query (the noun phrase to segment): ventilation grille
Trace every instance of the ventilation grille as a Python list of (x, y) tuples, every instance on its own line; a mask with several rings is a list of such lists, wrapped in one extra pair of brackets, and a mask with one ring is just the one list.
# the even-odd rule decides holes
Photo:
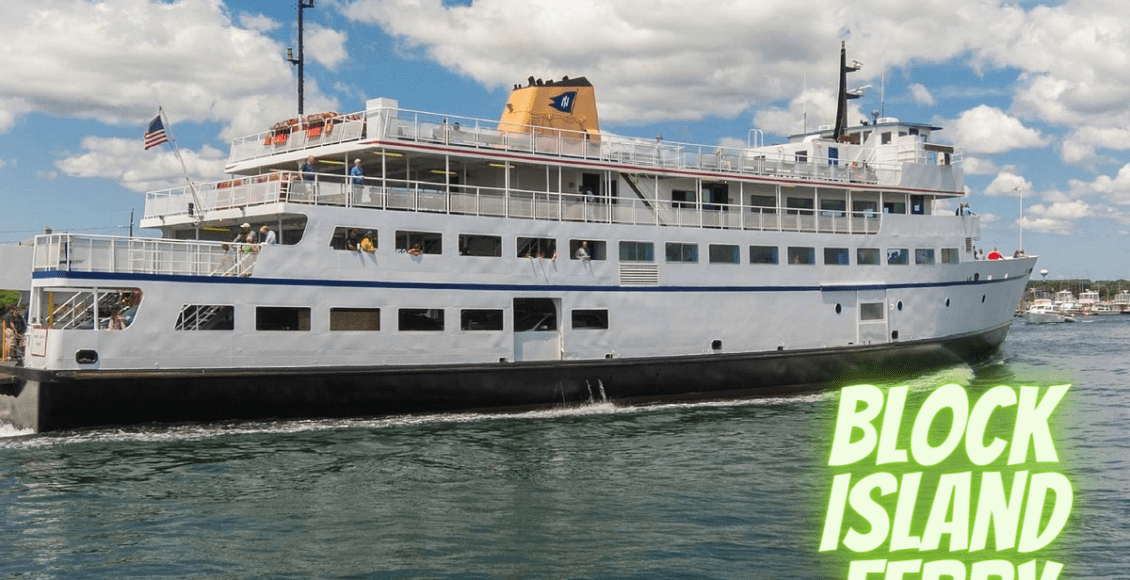
[(620, 284), (623, 286), (634, 286), (659, 285), (658, 267), (656, 264), (632, 264), (630, 265), (620, 264)]

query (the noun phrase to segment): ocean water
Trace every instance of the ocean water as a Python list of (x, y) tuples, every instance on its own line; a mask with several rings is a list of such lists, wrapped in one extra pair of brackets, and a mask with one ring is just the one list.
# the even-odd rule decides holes
[[(676, 578), (845, 578), (844, 558), (818, 551), (832, 474), (827, 464), (839, 393), (830, 391), (781, 398), (627, 407), (608, 403), (510, 415), (438, 415), (350, 421), (305, 421), (145, 427), (31, 435), (0, 425), (0, 578), (516, 578), (637, 579)], [(1130, 578), (1130, 391), (1130, 316), (1115, 316), (1072, 324), (1035, 326), (1016, 321), (999, 361), (979, 369), (957, 368), (924, 374), (909, 381), (913, 397), (950, 382), (981, 389), (997, 386), (1073, 384), (1056, 417), (1061, 470), (1074, 486), (1074, 507), (1065, 531), (1037, 559), (1063, 562), (1062, 578)]]

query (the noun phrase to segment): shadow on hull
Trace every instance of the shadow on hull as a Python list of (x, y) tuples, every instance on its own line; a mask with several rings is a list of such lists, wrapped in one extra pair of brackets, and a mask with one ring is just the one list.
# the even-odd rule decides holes
[(839, 387), (862, 382), (881, 383), (959, 364), (977, 364), (991, 359), (1008, 333), (1008, 324), (980, 333), (938, 341), (746, 354), (715, 354), (662, 358), (377, 368), (224, 369), (185, 371), (97, 371), (47, 372), (21, 368), (6, 369), (14, 378), (0, 388), (0, 420), (37, 432), (109, 425), (237, 420), (356, 417), (460, 411), (514, 410), (583, 403), (604, 397), (617, 403), (638, 403), (678, 399), (708, 399), (770, 395)]

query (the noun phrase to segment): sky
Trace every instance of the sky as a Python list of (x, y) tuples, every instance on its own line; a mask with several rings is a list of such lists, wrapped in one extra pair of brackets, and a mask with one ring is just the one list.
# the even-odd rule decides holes
[[(1128, 279), (1130, 274), (1130, 26), (1125, 0), (1002, 1), (988, 0), (553, 0), (318, 0), (305, 12), (305, 111), (359, 112), (372, 97), (394, 97), (404, 108), (490, 119), (498, 118), (511, 87), (528, 77), (586, 76), (596, 87), (601, 127), (619, 134), (711, 145), (744, 145), (751, 129), (763, 130), (767, 144), (834, 121), (839, 45), (865, 66), (849, 77), (853, 86), (871, 85), (853, 105), (855, 119), (870, 118), (870, 113), (943, 127), (933, 138), (960, 148), (970, 205), (982, 218), (982, 246), (1010, 253), (1021, 243), (1051, 278)], [(0, 244), (24, 240), (44, 231), (126, 235), (144, 212), (144, 192), (184, 184), (182, 167), (167, 145), (144, 152), (141, 134), (162, 106), (191, 178), (199, 182), (221, 180), (231, 139), (257, 133), (297, 112), (296, 70), (285, 58), (287, 47), (297, 47), (297, 2), (292, 0), (0, 0)]]

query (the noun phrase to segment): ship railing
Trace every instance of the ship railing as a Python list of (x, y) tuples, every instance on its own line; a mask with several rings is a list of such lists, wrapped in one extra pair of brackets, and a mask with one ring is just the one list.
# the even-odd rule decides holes
[(526, 125), (397, 108), (378, 108), (369, 111), (347, 114), (323, 113), (278, 124), (270, 130), (233, 140), (229, 163), (258, 159), (281, 153), (306, 150), (329, 144), (373, 139), (459, 146), (496, 152), (515, 152), (562, 158), (615, 162), (659, 170), (694, 170), (748, 176), (785, 177), (849, 183), (895, 185), (901, 183), (901, 163), (937, 164), (937, 171), (953, 171), (948, 165), (961, 163), (956, 153), (945, 163), (934, 163), (936, 156), (925, 143), (909, 136), (900, 142), (897, 162), (879, 163), (859, 156), (872, 149), (865, 146), (845, 144), (835, 150), (843, 157), (799, 156), (787, 145), (740, 148), (666, 141), (660, 137), (653, 140), (626, 137), (605, 133), (595, 136), (583, 131), (550, 128), (536, 125)]
[(186, 240), (70, 234), (45, 234), (36, 237), (33, 255), (33, 271), (51, 270), (207, 276), (251, 276), (260, 249), (258, 245)]
[(303, 150), (318, 146), (359, 140), (365, 135), (365, 113), (342, 114), (330, 112), (308, 115), (301, 119), (295, 118), (277, 124), (269, 130), (254, 135), (237, 138), (233, 140), (228, 162), (232, 163), (259, 158), (286, 152)]
[(540, 220), (711, 228), (858, 234), (873, 234), (879, 232), (882, 214), (871, 210), (850, 212), (833, 210), (791, 209), (724, 203), (677, 202), (668, 200), (629, 198), (611, 198), (593, 195), (497, 188), (401, 180), (384, 180), (365, 178), (361, 184), (348, 184), (350, 192), (344, 203), (353, 207)]

